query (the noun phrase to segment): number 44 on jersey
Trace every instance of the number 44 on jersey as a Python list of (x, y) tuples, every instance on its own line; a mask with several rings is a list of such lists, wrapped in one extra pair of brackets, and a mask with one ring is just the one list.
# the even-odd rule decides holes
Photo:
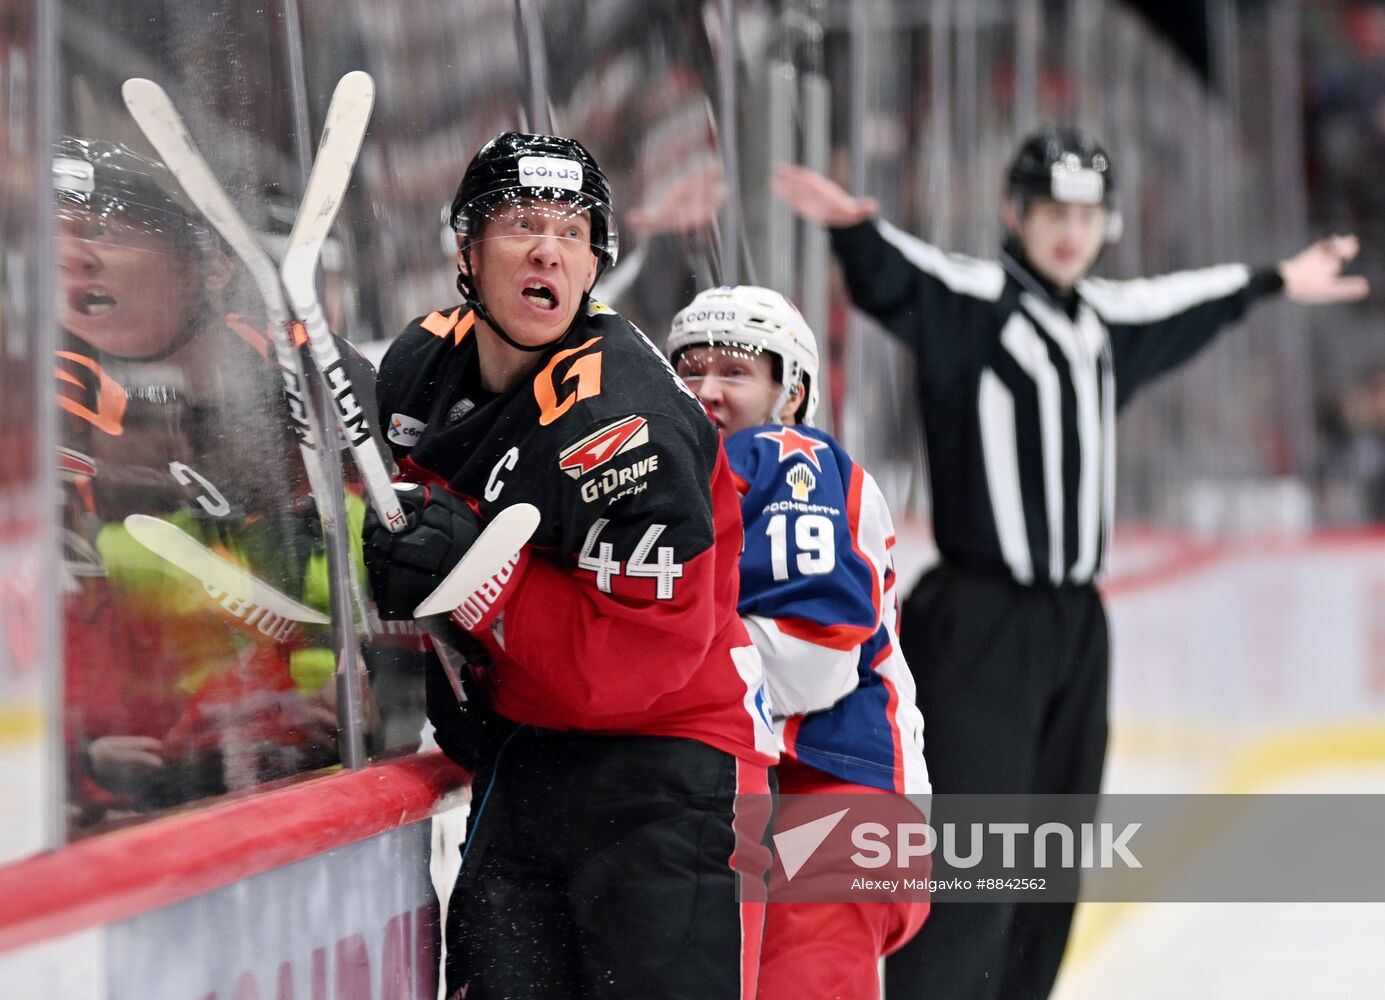
[(628, 578), (648, 578), (656, 581), (656, 599), (661, 600), (672, 600), (674, 595), (674, 581), (683, 576), (683, 564), (674, 561), (674, 552), (672, 546), (655, 546), (667, 525), (652, 523), (645, 531), (630, 557), (624, 564), (613, 558), (614, 548), (612, 543), (599, 541), (600, 536), (609, 523), (608, 518), (600, 518), (594, 521), (587, 534), (578, 559), (578, 568), (595, 573), (598, 590), (608, 594), (612, 593), (612, 579), (622, 575)]

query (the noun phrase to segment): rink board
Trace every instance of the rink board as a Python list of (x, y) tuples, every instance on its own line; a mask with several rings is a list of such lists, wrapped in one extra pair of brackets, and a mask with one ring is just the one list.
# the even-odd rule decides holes
[(433, 1000), (437, 991), (438, 905), (430, 878), (431, 814), (453, 801), (466, 776), (435, 752), (332, 777), (101, 837), (0, 870), (0, 1000), (36, 997), (76, 1000)]

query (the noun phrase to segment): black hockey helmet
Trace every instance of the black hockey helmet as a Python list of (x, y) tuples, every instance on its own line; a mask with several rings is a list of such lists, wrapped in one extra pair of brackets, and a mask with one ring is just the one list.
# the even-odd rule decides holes
[(1028, 136), (1019, 146), (1008, 170), (1007, 195), (1019, 199), (1021, 209), (1034, 197), (1050, 198), (1058, 202), (1101, 205), (1111, 209), (1113, 202), (1114, 182), (1109, 155), (1099, 144), (1075, 128), (1054, 126), (1043, 129)]
[(215, 246), (215, 240), (200, 214), (183, 199), (177, 183), (165, 165), (142, 155), (120, 143), (67, 136), (54, 143), (52, 166), (53, 187), (60, 214), (65, 210), (82, 211), (86, 219), (109, 224), (117, 224), (163, 236), (181, 248), (205, 251)]
[(449, 217), (451, 228), (461, 236), (479, 237), (489, 211), (503, 203), (526, 199), (552, 201), (590, 215), (593, 251), (601, 262), (598, 274), (615, 264), (618, 254), (618, 238), (612, 209), (610, 184), (594, 158), (582, 144), (572, 138), (507, 131), (491, 140), (472, 158), (452, 202)]

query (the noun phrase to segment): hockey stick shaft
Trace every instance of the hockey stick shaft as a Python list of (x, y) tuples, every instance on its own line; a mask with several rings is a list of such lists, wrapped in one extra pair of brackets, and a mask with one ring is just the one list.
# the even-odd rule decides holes
[(319, 514), (330, 525), (325, 501), (327, 484), (318, 450), (322, 439), (306, 397), (307, 386), (302, 362), (289, 334), (293, 321), (285, 301), (277, 269), (216, 178), (165, 91), (154, 81), (132, 77), (122, 86), (122, 95), (130, 112), (188, 196), (246, 266), (264, 302), (270, 322), (272, 341), (311, 493), (316, 497)]
[(291, 307), (303, 323), (311, 351), (324, 380), (371, 503), (389, 530), (400, 531), (406, 526), (405, 514), (392, 488), (390, 473), (371, 433), (370, 420), (363, 407), (324, 316), (316, 293), (316, 276), (321, 247), (335, 219), (360, 150), (373, 102), (374, 86), (369, 74), (358, 71), (346, 74), (338, 84), (330, 104), (314, 164), (280, 270), (281, 279)]

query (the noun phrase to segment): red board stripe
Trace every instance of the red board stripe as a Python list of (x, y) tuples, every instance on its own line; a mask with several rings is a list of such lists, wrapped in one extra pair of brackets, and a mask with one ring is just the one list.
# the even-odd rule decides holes
[(468, 783), (467, 774), (434, 751), (230, 801), (78, 842), (59, 850), (0, 867), (0, 951), (135, 916), (284, 865), (299, 861), (428, 818), (442, 797)]

